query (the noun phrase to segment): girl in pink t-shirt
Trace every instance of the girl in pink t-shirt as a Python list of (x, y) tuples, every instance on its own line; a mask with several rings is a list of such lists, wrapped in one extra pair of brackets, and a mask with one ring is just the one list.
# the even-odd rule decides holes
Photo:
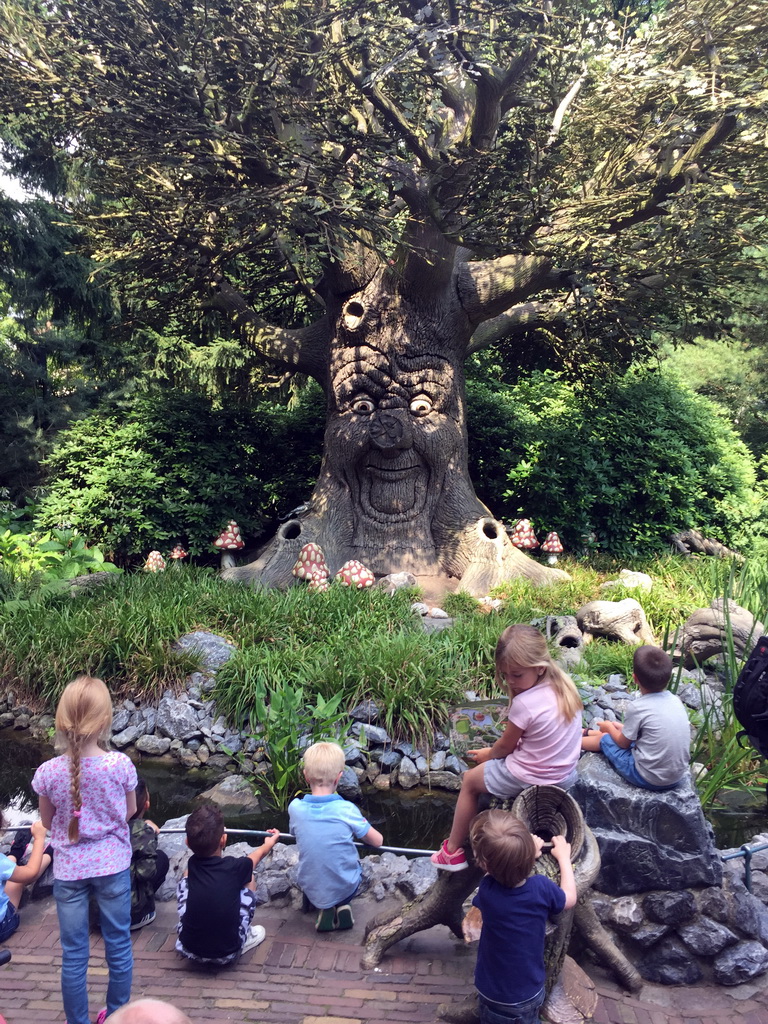
[(51, 843), (54, 849), (54, 893), (59, 921), (62, 952), (61, 985), (67, 1024), (90, 1024), (87, 988), (87, 971), (89, 956), (89, 901), (92, 897), (98, 906), (100, 926), (109, 970), (106, 1008), (99, 1013), (97, 1024), (130, 1000), (133, 963), (130, 930), (130, 876), (131, 848), (128, 820), (136, 810), (137, 771), (126, 755), (105, 749), (112, 723), (112, 706), (110, 694), (102, 680), (82, 674), (65, 688), (58, 705), (55, 722), (58, 742), (66, 748), (66, 753), (40, 765), (33, 779), (33, 787), (39, 795), (41, 821), (51, 829)]
[(505, 732), (491, 747), (467, 752), (466, 757), (477, 764), (464, 774), (450, 835), (431, 859), (438, 868), (450, 871), (460, 871), (468, 865), (462, 846), (468, 837), (471, 822), (477, 813), (478, 797), (485, 792), (501, 799), (512, 799), (531, 785), (555, 785), (567, 790), (575, 782), (582, 735), (581, 715), (582, 703), (573, 681), (552, 659), (544, 636), (534, 627), (521, 625), (507, 627), (498, 641), (495, 654), (496, 680), (506, 685), (511, 700)]

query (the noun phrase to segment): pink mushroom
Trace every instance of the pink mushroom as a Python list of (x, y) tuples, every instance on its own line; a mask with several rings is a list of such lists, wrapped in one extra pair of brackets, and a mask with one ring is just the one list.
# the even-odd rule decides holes
[(173, 549), (170, 554), (170, 559), (178, 563), (181, 560), (187, 557), (188, 553), (181, 544), (177, 544)]
[(541, 550), (549, 555), (546, 560), (548, 564), (552, 565), (556, 564), (558, 560), (557, 556), (562, 553), (564, 549), (557, 533), (553, 531), (548, 533), (544, 542), (541, 546)]
[(220, 535), (214, 542), (214, 547), (221, 549), (221, 569), (235, 567), (235, 561), (233, 556), (230, 552), (244, 548), (244, 543), (242, 539), (239, 526), (235, 521), (230, 520), (225, 528)]
[(347, 561), (336, 574), (335, 579), (345, 586), (352, 586), (360, 589), (372, 586), (375, 581), (375, 577), (373, 573), (357, 560), (352, 559)]
[(152, 550), (149, 554), (143, 568), (146, 571), (155, 573), (162, 571), (166, 568), (166, 564), (160, 552), (156, 550)]
[(311, 542), (303, 546), (292, 571), (296, 578), (309, 581), (325, 579), (329, 578), (329, 570), (325, 560), (324, 554), (320, 546)]
[(524, 550), (532, 550), (539, 546), (533, 529), (531, 523), (528, 519), (521, 519), (517, 523), (510, 538), (513, 545)]

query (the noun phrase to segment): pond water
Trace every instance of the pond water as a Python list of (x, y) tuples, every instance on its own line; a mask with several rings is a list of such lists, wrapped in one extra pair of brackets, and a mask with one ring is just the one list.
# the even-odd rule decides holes
[[(385, 845), (435, 850), (450, 830), (455, 800), (455, 794), (418, 788), (408, 791), (396, 790), (384, 792), (369, 788), (363, 795), (361, 809), (372, 825), (383, 833)], [(158, 823), (189, 813), (197, 797), (221, 778), (221, 772), (181, 769), (176, 763), (165, 759), (145, 758), (139, 762), (136, 757), (138, 770), (147, 783), (152, 801), (150, 817)], [(30, 781), (37, 766), (54, 754), (50, 745), (31, 740), (25, 733), (2, 729), (0, 733), (0, 807), (30, 812), (38, 805)], [(719, 850), (736, 847), (750, 840), (754, 834), (768, 831), (768, 811), (764, 800), (758, 798), (749, 812), (729, 809), (712, 811), (710, 816)], [(226, 815), (229, 827), (263, 830), (272, 826), (288, 832), (287, 813), (270, 811), (263, 814), (244, 816)]]

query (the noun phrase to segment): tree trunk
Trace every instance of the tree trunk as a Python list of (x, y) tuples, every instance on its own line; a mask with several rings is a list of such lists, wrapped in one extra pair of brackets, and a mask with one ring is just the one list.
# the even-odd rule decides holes
[(332, 575), (349, 559), (357, 559), (378, 575), (407, 570), (418, 577), (452, 577), (461, 581), (461, 588), (479, 597), (504, 580), (521, 574), (541, 583), (568, 576), (531, 560), (511, 544), (504, 527), (478, 499), (469, 478), (463, 363), (474, 327), (460, 299), (456, 274), (442, 275), (437, 288), (408, 289), (389, 267), (378, 270), (367, 284), (350, 294), (328, 296), (328, 322), (331, 326), (328, 353), (327, 385), (327, 418), (323, 463), (307, 514), (284, 523), (256, 562), (224, 573), (227, 578), (284, 586), (293, 582), (291, 570), (304, 543), (320, 544)]

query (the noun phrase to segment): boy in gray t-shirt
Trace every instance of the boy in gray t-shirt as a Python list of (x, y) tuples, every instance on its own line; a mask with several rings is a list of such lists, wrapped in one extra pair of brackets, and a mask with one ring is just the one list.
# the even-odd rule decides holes
[(610, 721), (598, 721), (598, 730), (585, 730), (581, 750), (603, 753), (622, 777), (630, 783), (646, 789), (662, 790), (674, 787), (685, 777), (689, 769), (690, 745), (690, 725), (684, 706), (677, 696), (666, 690), (674, 667), (671, 659), (660, 647), (642, 646), (635, 651), (633, 663), (634, 678), (641, 695), (633, 701), (626, 712), (624, 724)]

